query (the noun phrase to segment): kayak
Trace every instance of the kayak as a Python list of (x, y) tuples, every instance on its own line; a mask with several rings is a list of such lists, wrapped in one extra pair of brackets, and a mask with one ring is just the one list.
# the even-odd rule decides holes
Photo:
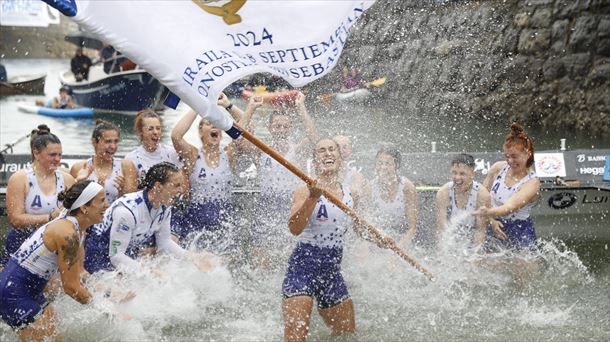
[(341, 92), (335, 94), (335, 98), (337, 101), (344, 102), (361, 102), (365, 100), (370, 97), (371, 93), (370, 91), (366, 89), (361, 88), (352, 91), (343, 93)]
[(291, 90), (275, 92), (266, 92), (258, 93), (251, 91), (247, 90), (243, 90), (241, 94), (242, 98), (247, 102), (253, 96), (263, 96), (263, 103), (273, 107), (294, 107), (296, 98), (299, 93), (299, 90)]
[(66, 118), (92, 118), (94, 113), (92, 108), (83, 107), (70, 109), (63, 109), (46, 107), (31, 105), (22, 104), (18, 104), (18, 109), (23, 112), (30, 113), (53, 117)]

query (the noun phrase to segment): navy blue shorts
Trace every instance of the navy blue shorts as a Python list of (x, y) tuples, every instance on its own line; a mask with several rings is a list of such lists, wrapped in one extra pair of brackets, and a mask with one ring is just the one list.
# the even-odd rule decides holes
[(341, 303), (350, 297), (341, 272), (342, 248), (323, 248), (304, 243), (298, 243), (290, 258), (286, 275), (283, 284), (283, 294), (284, 298), (300, 296), (309, 296), (316, 299), (318, 308), (324, 309), (333, 307)]
[(196, 248), (202, 250), (207, 250), (221, 254), (234, 251), (239, 245), (237, 233), (233, 224), (231, 224), (234, 211), (232, 203), (228, 202), (224, 202), (214, 201), (215, 202), (196, 203), (190, 204), (182, 213), (172, 212), (171, 225), (172, 234), (176, 235), (180, 240), (183, 247), (187, 247), (194, 243)]
[(510, 220), (500, 219), (499, 221), (503, 224), (503, 228), (501, 228), (507, 236), (507, 240), (502, 240), (495, 237), (490, 229), (488, 229), (488, 236), (492, 246), (495, 245), (505, 248), (525, 249), (535, 246), (536, 240), (536, 235), (532, 219), (531, 217), (525, 220)]
[(29, 228), (20, 229), (10, 228), (7, 233), (6, 238), (4, 244), (4, 248), (0, 256), (0, 267), (6, 265), (9, 260), (11, 254), (17, 251), (26, 240), (35, 232), (35, 228)]
[(17, 264), (15, 260), (11, 258), (6, 265), (0, 274), (0, 317), (12, 328), (19, 329), (34, 322), (43, 311), (48, 304), (43, 292), (48, 281), (34, 274)]

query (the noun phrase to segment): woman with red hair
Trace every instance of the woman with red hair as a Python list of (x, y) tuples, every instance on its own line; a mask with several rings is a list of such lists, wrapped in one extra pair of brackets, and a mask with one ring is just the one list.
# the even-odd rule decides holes
[(490, 218), (492, 229), (495, 236), (501, 240), (506, 247), (513, 248), (529, 247), (535, 244), (536, 236), (530, 212), (536, 201), (540, 190), (540, 181), (532, 167), (534, 162), (534, 152), (533, 141), (519, 124), (513, 123), (508, 134), (505, 139), (503, 149), (506, 161), (497, 162), (491, 167), (483, 184), (491, 193), (492, 208), (482, 207), (472, 214)]

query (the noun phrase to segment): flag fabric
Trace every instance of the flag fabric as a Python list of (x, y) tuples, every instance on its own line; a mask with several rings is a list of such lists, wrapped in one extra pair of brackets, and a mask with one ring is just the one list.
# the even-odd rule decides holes
[(303, 0), (295, 1), (235, 0), (149, 1), (111, 1), (43, 0), (66, 15), (71, 16), (80, 26), (113, 46), (150, 73), (199, 114), (207, 118), (216, 126), (230, 133), (233, 123), (232, 119), (215, 105), (220, 92), (234, 81), (247, 75), (259, 72), (267, 72), (282, 77), (295, 87), (301, 87), (325, 75), (335, 66), (347, 39), (349, 29), (375, 1), (332, 0), (322, 1)]

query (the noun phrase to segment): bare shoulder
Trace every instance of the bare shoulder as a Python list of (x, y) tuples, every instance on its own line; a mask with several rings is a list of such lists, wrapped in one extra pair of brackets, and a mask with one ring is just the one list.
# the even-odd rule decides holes
[(21, 183), (25, 184), (27, 179), (26, 172), (24, 169), (20, 169), (11, 175), (8, 181), (10, 185), (12, 183), (16, 185)]
[(44, 240), (45, 244), (49, 249), (50, 251), (55, 252), (57, 251), (67, 244), (74, 244), (75, 239), (78, 244), (78, 235), (75, 229), (75, 225), (70, 221), (66, 219), (60, 219), (48, 225), (44, 233)]
[(70, 169), (70, 173), (73, 175), (85, 167), (86, 163), (86, 160), (84, 160), (74, 163)]
[(498, 161), (492, 165), (488, 172), (488, 175), (493, 175), (497, 174), (500, 170), (500, 169), (506, 165), (506, 161)]
[(63, 169), (61, 169), (59, 170), (64, 180), (64, 184), (69, 185), (71, 185), (75, 183), (75, 179), (74, 178), (70, 173)]
[(436, 196), (437, 200), (441, 198), (444, 198), (448, 196), (449, 183), (445, 183), (445, 184), (441, 186), (437, 192)]
[(404, 191), (407, 192), (412, 192), (416, 191), (416, 187), (414, 183), (410, 180), (406, 178), (403, 178), (404, 186)]

